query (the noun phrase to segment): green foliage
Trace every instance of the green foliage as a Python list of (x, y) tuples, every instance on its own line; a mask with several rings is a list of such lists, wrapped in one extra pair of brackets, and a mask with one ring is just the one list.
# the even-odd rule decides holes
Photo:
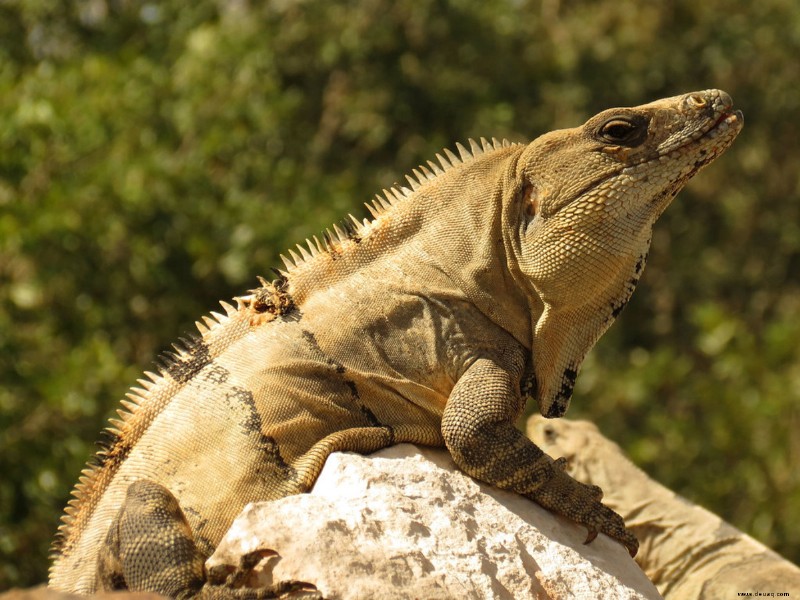
[(695, 2), (452, 0), (277, 1), (268, 3), (87, 0), (79, 3), (12, 0), (0, 4), (0, 500), (0, 588), (44, 581), (47, 549), (70, 490), (97, 434), (127, 388), (158, 352), (222, 299), (240, 293), (277, 263), (277, 254), (353, 210), (438, 150), (473, 135), (528, 139), (553, 127), (572, 126), (601, 109), (709, 87), (726, 88), (746, 114), (746, 129), (729, 153), (691, 184), (664, 216), (657, 229), (647, 273), (625, 314), (590, 357), (580, 377), (572, 414), (592, 418), (655, 477), (798, 561), (800, 548), (795, 516), (800, 513), (800, 326), (796, 317), (800, 306), (800, 89), (800, 15), (793, 0), (766, 0), (733, 10), (722, 0)]

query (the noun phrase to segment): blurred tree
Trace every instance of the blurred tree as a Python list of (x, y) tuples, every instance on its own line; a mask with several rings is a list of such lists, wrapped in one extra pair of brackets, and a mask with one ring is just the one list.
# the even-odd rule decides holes
[(221, 299), (240, 293), (277, 263), (277, 253), (342, 217), (414, 166), (455, 141), (482, 135), (525, 140), (552, 128), (575, 125), (598, 110), (712, 86), (729, 90), (747, 115), (747, 127), (734, 148), (679, 197), (657, 227), (648, 272), (623, 317), (591, 355), (580, 379), (571, 416), (591, 417), (655, 477), (798, 561), (800, 546), (794, 515), (800, 514), (800, 325), (800, 201), (800, 89), (800, 14), (794, 0), (767, 0), (733, 10), (722, 0), (641, 3), (630, 0), (451, 0), (276, 1), (272, 2), (104, 0), (56, 3), (39, 0), (9, 0), (0, 4), (0, 519), (0, 588), (44, 581), (47, 550), (64, 503), (95, 437), (127, 388), (155, 355)]

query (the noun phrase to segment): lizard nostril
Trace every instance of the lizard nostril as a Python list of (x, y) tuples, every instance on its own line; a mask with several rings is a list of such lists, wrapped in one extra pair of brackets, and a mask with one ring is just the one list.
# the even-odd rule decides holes
[(686, 99), (687, 104), (692, 107), (697, 109), (704, 108), (708, 103), (705, 97), (699, 94), (689, 94)]

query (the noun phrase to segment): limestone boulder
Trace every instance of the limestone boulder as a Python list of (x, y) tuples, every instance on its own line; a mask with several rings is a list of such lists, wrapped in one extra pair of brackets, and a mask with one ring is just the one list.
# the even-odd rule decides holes
[(445, 450), (421, 448), (405, 444), (389, 448), (369, 456), (346, 453), (332, 454), (311, 493), (247, 506), (207, 564), (209, 568), (239, 564), (240, 557), (261, 550), (274, 551), (253, 572), (247, 585), (270, 585), (277, 581), (298, 580), (313, 583), (325, 598), (346, 600), (391, 598), (460, 599), (521, 599), (528, 598), (645, 599), (660, 598), (658, 592), (622, 546), (602, 534), (591, 544), (585, 546), (586, 530), (545, 510), (525, 498), (484, 485), (460, 472)]

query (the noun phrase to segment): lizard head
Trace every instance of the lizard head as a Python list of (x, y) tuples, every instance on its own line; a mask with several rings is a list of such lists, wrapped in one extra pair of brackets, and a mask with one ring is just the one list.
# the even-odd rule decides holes
[(730, 95), (718, 90), (708, 90), (665, 99), (634, 108), (619, 108), (603, 111), (578, 128), (551, 132), (534, 140), (521, 154), (518, 166), (522, 186), (517, 198), (519, 267), (537, 299), (534, 315), (532, 348), (534, 392), (543, 416), (560, 417), (566, 410), (582, 359), (627, 303), (643, 270), (649, 248), (653, 224), (692, 176), (722, 153), (731, 144), (743, 125), (742, 113), (733, 109)]

